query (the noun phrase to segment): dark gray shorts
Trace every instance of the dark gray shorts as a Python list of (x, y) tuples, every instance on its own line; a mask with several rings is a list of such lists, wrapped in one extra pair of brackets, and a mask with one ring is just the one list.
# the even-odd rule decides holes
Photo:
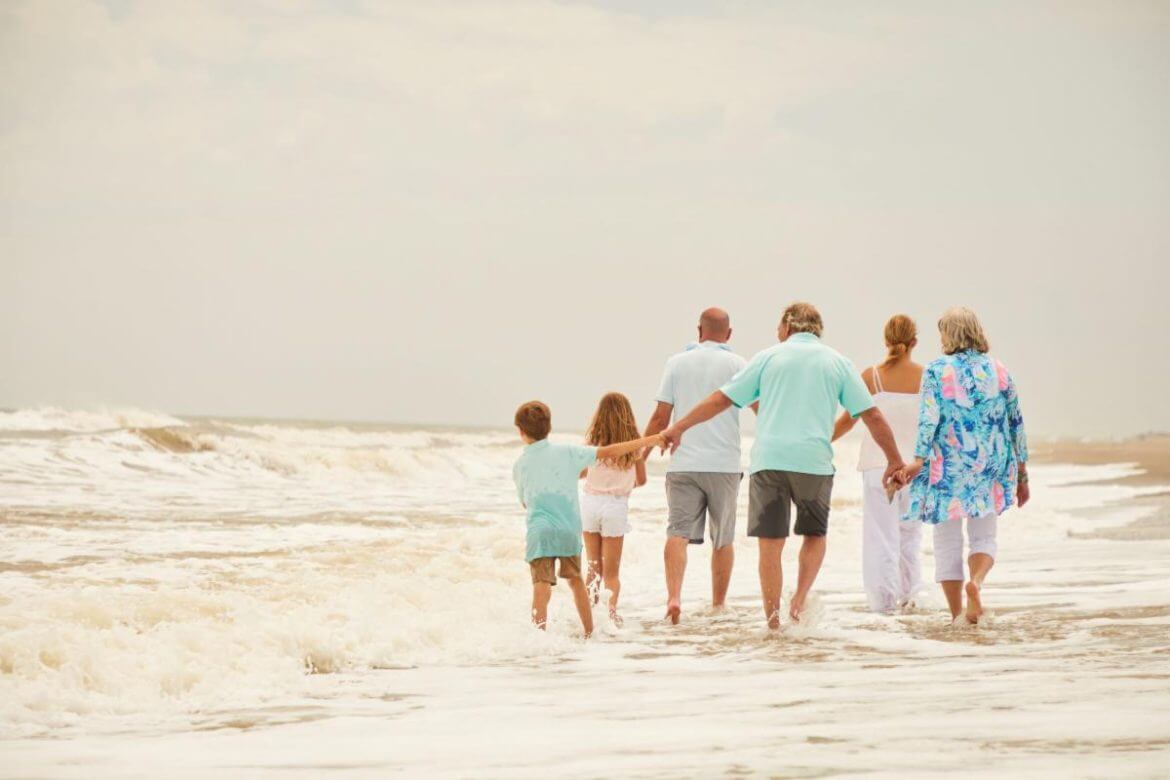
[(716, 550), (734, 542), (737, 497), (742, 473), (692, 472), (668, 472), (666, 476), (666, 487), (669, 516), (667, 535), (686, 538), (693, 544), (703, 544), (705, 520), (709, 517), (709, 535)]
[(785, 538), (789, 535), (791, 507), (795, 502), (797, 513), (794, 532), (799, 535), (824, 536), (827, 532), (833, 479), (833, 475), (818, 475), (776, 470), (764, 470), (751, 475), (749, 495), (749, 518), (748, 537)]

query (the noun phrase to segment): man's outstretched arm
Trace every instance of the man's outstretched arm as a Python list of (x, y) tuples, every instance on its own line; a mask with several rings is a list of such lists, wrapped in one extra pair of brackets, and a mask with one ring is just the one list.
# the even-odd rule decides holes
[(697, 405), (684, 417), (662, 432), (664, 440), (664, 449), (668, 447), (672, 453), (678, 448), (682, 436), (689, 428), (707, 421), (729, 408), (732, 404), (731, 399), (721, 391), (717, 390), (712, 393)]
[(905, 465), (899, 452), (893, 432), (881, 411), (876, 407), (872, 407), (858, 416), (867, 427), (875, 442), (886, 456), (888, 464), (883, 477), (883, 485), (887, 485), (892, 478), (900, 485), (903, 480), (899, 473)]

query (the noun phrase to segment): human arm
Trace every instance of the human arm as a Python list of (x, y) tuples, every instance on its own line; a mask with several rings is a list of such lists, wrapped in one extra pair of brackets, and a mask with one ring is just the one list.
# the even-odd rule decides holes
[(632, 452), (664, 445), (662, 434), (657, 434), (619, 443), (596, 448), (596, 460), (614, 460)]
[(646, 484), (647, 480), (646, 463), (644, 458), (640, 457), (635, 463), (635, 487), (640, 487)]
[(918, 429), (913, 460), (902, 471), (905, 482), (911, 482), (922, 469), (932, 453), (941, 418), (941, 386), (936, 372), (928, 368), (923, 374), (920, 398)]
[[(857, 416), (846, 409), (835, 423), (832, 438), (834, 442), (851, 431), (856, 425)], [(866, 368), (860, 375), (860, 379), (864, 384), (867, 392), (870, 392), (872, 388), (872, 368)], [(860, 399), (863, 404), (865, 399)]]
[(663, 440), (663, 448), (669, 448), (672, 453), (676, 451), (686, 430), (710, 419), (729, 408), (732, 404), (732, 400), (720, 390), (716, 390), (698, 404), (684, 417), (676, 422), (660, 434)]
[(868, 429), (872, 437), (887, 458), (887, 467), (883, 476), (883, 485), (888, 485), (892, 478), (897, 484), (904, 484), (904, 479), (901, 473), (905, 467), (892, 430), (881, 411), (876, 407), (872, 407), (858, 415)]
[(837, 420), (835, 424), (832, 439), (834, 442), (849, 432), (855, 427), (856, 419), (845, 410)]
[(1015, 451), (1018, 467), (1017, 490), (1017, 505), (1022, 508), (1030, 499), (1030, 487), (1027, 464), (1029, 458), (1027, 440), (1024, 423), (1014, 380), (1002, 364), (996, 361), (997, 372), (1005, 395), (1009, 442)]

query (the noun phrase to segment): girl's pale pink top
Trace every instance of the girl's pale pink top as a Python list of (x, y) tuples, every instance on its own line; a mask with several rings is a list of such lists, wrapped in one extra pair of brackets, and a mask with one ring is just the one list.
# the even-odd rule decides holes
[(597, 495), (628, 496), (632, 491), (635, 485), (636, 471), (634, 466), (623, 469), (603, 461), (599, 461), (588, 469), (584, 487), (586, 493)]

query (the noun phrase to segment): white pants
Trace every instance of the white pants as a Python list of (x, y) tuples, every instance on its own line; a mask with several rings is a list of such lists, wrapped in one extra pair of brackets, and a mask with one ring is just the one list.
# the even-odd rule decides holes
[[(950, 519), (934, 526), (933, 539), (936, 582), (966, 580), (964, 565), (965, 561), (963, 535), (962, 531), (963, 521)], [(997, 551), (996, 535), (997, 527), (997, 516), (993, 513), (984, 516), (967, 518), (968, 555), (979, 553), (988, 554), (994, 561)]]
[(901, 516), (908, 510), (909, 496), (906, 487), (896, 494), (892, 503), (888, 500), (882, 481), (884, 469), (877, 468), (863, 471), (863, 580), (870, 611), (888, 613), (913, 599), (921, 587), (919, 555), (921, 548), (921, 522), (901, 521)]

